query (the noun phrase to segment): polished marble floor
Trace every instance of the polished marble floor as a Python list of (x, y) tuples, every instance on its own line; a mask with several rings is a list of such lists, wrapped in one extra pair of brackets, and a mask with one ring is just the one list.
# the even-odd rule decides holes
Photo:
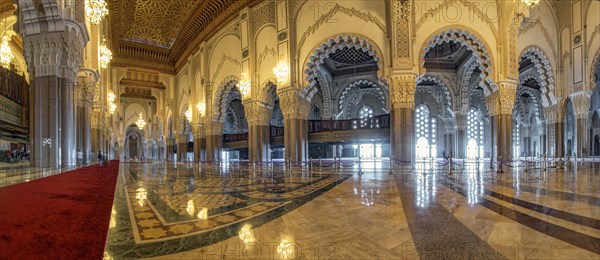
[(281, 166), (260, 167), (232, 165), (208, 166), (195, 164), (121, 163), (104, 259), (129, 259), (144, 258), (169, 259), (600, 259), (600, 164), (571, 165), (569, 169), (542, 169), (541, 164), (534, 164), (527, 169), (521, 164), (505, 165), (503, 173), (497, 173), (484, 163), (456, 164), (450, 176), (444, 162), (421, 162), (414, 165), (396, 165), (391, 175), (388, 162), (339, 163), (337, 169), (325, 162), (319, 167), (285, 169)]

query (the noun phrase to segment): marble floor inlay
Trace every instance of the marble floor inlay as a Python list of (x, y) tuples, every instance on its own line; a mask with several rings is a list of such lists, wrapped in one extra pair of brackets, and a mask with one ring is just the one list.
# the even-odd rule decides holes
[(337, 169), (330, 167), (296, 168), (289, 170), (282, 167), (251, 167), (235, 165), (210, 166), (197, 164), (121, 163), (104, 259), (137, 259), (142, 258), (165, 259), (600, 259), (600, 175), (599, 166), (574, 169), (533, 169), (526, 173), (519, 167), (505, 169), (505, 173), (497, 173), (488, 166), (459, 168), (450, 176), (446, 165), (436, 162), (433, 168), (425, 164), (397, 167), (390, 175), (389, 162), (375, 162)]

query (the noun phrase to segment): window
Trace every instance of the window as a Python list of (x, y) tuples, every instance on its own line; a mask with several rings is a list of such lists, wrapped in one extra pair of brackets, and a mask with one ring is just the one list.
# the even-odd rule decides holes
[(416, 123), (416, 127), (415, 129), (417, 141), (416, 146), (416, 158), (436, 157), (437, 153), (437, 148), (436, 141), (437, 137), (436, 128), (437, 124), (436, 118), (430, 118), (430, 112), (428, 107), (424, 105), (417, 106), (415, 113)]
[(513, 153), (514, 157), (518, 158), (520, 155), (520, 128), (518, 124), (516, 122), (514, 127), (513, 134)]
[(467, 118), (467, 158), (473, 159), (483, 157), (484, 146), (483, 143), (483, 131), (484, 127), (482, 118), (480, 113), (478, 109), (472, 107), (469, 112)]
[(369, 119), (373, 117), (373, 109), (370, 108), (365, 106), (359, 111), (360, 125), (361, 128), (369, 127), (373, 127), (373, 125), (372, 124), (368, 125), (369, 123)]

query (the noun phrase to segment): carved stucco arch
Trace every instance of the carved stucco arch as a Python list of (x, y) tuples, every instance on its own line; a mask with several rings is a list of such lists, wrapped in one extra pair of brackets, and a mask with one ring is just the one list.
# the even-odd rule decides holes
[(380, 102), (385, 109), (389, 109), (387, 103), (388, 98), (385, 92), (383, 87), (376, 83), (372, 81), (363, 79), (359, 79), (351, 83), (344, 88), (340, 94), (338, 101), (338, 112), (339, 110), (338, 117), (344, 112), (349, 112), (343, 109), (348, 106), (348, 102), (347, 97), (351, 90), (361, 85), (368, 85), (378, 90), (375, 94), (371, 91), (368, 91), (365, 93), (376, 97)]
[[(473, 89), (479, 85), (477, 84), (471, 86), (470, 82), (474, 72), (476, 68), (481, 67), (477, 61), (473, 61), (465, 71), (462, 82), (462, 88), (459, 90), (461, 102), (460, 103), (456, 102), (457, 105), (461, 105), (454, 110), (459, 110), (463, 112), (463, 113), (467, 113), (469, 109), (469, 104), (470, 94)], [(484, 76), (481, 74), (479, 74), (480, 80), (484, 80)]]
[[(452, 97), (453, 96), (452, 91), (445, 82), (437, 77), (430, 75), (423, 75), (425, 76), (420, 76), (416, 81), (416, 85), (417, 87), (422, 83), (426, 81), (430, 81), (437, 85), (441, 86), (441, 87), (443, 91), (445, 100), (438, 100), (436, 97), (435, 93), (427, 89), (423, 90), (428, 92), (435, 98), (437, 102), (443, 105), (446, 105), (446, 108), (451, 112), (451, 116), (453, 114), (452, 107), (453, 102)], [(441, 116), (444, 113), (440, 113)]]
[(228, 101), (227, 103), (229, 97), (232, 90), (239, 82), (239, 78), (235, 76), (231, 75), (226, 77), (218, 87), (214, 95), (214, 99), (213, 106), (215, 109), (212, 114), (213, 119), (223, 122), (225, 118), (227, 109)]
[[(554, 77), (552, 68), (550, 62), (545, 54), (539, 47), (535, 46), (531, 46), (524, 49), (520, 56), (520, 60), (529, 59), (534, 65), (538, 77), (537, 81), (540, 85), (541, 89), (541, 97), (542, 105), (545, 107), (556, 104), (557, 100), (554, 94)], [(524, 81), (520, 76), (520, 82)]]
[(600, 48), (596, 53), (596, 54), (595, 58), (591, 61), (592, 65), (590, 75), (590, 79), (592, 83), (593, 88), (600, 88)]
[(491, 49), (486, 46), (490, 46), (473, 30), (468, 28), (464, 29), (466, 27), (461, 24), (461, 28), (455, 28), (451, 27), (447, 29), (443, 29), (439, 32), (427, 37), (425, 42), (423, 42), (419, 57), (419, 74), (423, 76), (426, 72), (425, 63), (425, 56), (429, 51), (432, 48), (439, 44), (446, 42), (452, 42), (460, 44), (467, 47), (467, 49), (472, 51), (477, 61), (481, 66), (481, 70), (484, 77), (484, 81), (483, 79), (485, 94), (487, 95), (497, 90), (497, 86), (494, 82), (495, 75), (494, 68), (494, 62)]
[[(520, 96), (524, 94), (528, 94), (533, 102), (535, 103), (535, 109), (534, 114), (539, 117), (544, 114), (539, 112), (541, 112), (540, 105), (540, 101), (538, 100), (536, 91), (526, 87), (520, 86), (517, 88), (516, 95), (516, 100), (515, 104), (519, 103), (520, 104), (519, 100), (518, 102)], [(536, 76), (532, 75), (530, 76), (534, 77)]]
[(313, 96), (317, 91), (316, 85), (317, 83), (316, 79), (318, 72), (318, 68), (330, 54), (345, 47), (353, 47), (365, 51), (371, 55), (377, 63), (378, 69), (377, 74), (379, 78), (383, 78), (384, 74), (382, 69), (384, 62), (382, 55), (383, 53), (377, 44), (364, 35), (356, 34), (344, 34), (331, 37), (323, 41), (313, 49), (305, 60), (303, 71), (304, 78), (303, 83), (303, 87), (299, 95), (310, 102)]

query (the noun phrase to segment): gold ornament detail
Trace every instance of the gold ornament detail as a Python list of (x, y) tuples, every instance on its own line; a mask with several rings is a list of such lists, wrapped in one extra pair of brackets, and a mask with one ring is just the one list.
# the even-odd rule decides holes
[(8, 36), (4, 35), (3, 37), (2, 35), (2, 41), (0, 45), (0, 65), (5, 68), (9, 70), (11, 63), (14, 58), (14, 56), (9, 45), (10, 38)]

